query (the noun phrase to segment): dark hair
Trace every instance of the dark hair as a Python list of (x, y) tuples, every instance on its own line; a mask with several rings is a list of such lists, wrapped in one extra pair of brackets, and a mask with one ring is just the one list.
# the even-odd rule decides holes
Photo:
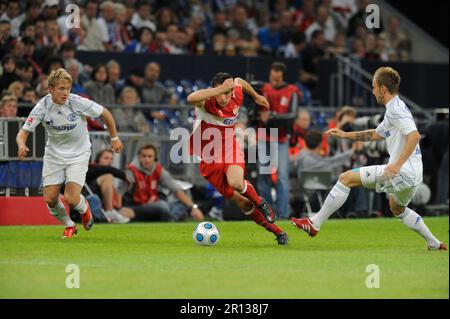
[(64, 41), (66, 42), (62, 43), (60, 51), (62, 52), (65, 51), (76, 51), (76, 46), (73, 42), (69, 41)]
[(33, 66), (32, 65), (28, 60), (23, 59), (16, 61), (16, 69), (21, 70), (28, 69)]
[(105, 68), (106, 74), (106, 78), (104, 82), (105, 83), (109, 82), (108, 81), (108, 74), (106, 65), (104, 63), (100, 63), (95, 66), (95, 67), (92, 71), (90, 76), (92, 81), (97, 81), (95, 77), (97, 72), (98, 72), (101, 67)]
[(152, 35), (153, 40), (155, 38), (153, 30), (147, 26), (144, 26), (140, 27), (137, 31), (137, 38), (139, 42), (141, 39), (142, 34), (143, 34), (145, 30), (149, 31)]
[(102, 150), (96, 154), (96, 156), (94, 161), (97, 165), (98, 164), (100, 159), (103, 155), (104, 153), (108, 152), (112, 154), (114, 154), (113, 150), (111, 149), (104, 149)]
[(211, 81), (211, 86), (214, 87), (215, 87), (224, 83), (224, 81), (231, 78), (232, 80), (233, 76), (231, 74), (223, 72), (220, 72), (216, 74)]
[(283, 74), (283, 76), (286, 72), (287, 67), (286, 66), (283, 62), (275, 62), (271, 65), (270, 69), (278, 72), (282, 72)]
[(138, 155), (141, 155), (141, 153), (143, 150), (152, 149), (154, 151), (155, 155), (155, 161), (158, 161), (158, 152), (156, 146), (155, 146), (152, 144), (147, 144), (143, 146), (138, 149)]
[(306, 146), (310, 149), (316, 149), (322, 142), (322, 133), (318, 131), (313, 129), (308, 132), (305, 139)]
[(26, 36), (21, 39), (21, 40), (24, 45), (35, 45), (35, 40), (30, 37)]
[(7, 63), (12, 60), (12, 62), (13, 60), (15, 64), (16, 62), (16, 60), (13, 55), (9, 54), (8, 54), (4, 56), (1, 61), (3, 67), (6, 63)]
[(311, 40), (315, 40), (318, 36), (322, 35), (325, 33), (321, 30), (320, 29), (313, 31), (313, 32), (311, 36)]

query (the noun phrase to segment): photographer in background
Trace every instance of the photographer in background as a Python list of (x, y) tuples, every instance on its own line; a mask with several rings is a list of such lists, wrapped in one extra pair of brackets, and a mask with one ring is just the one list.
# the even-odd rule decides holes
[[(270, 205), (280, 214), (279, 218), (289, 218), (290, 214), (289, 199), (289, 141), (288, 134), (290, 134), (295, 119), (297, 114), (297, 108), (302, 96), (298, 88), (294, 85), (286, 83), (286, 65), (280, 62), (274, 62), (270, 69), (269, 82), (263, 85), (261, 92), (267, 99), (270, 105), (270, 111), (259, 111), (259, 127), (267, 127), (266, 134), (262, 136), (258, 136), (258, 149), (263, 149), (270, 150), (270, 156), (275, 158), (271, 158), (269, 163), (275, 163), (275, 166), (271, 168), (272, 174), (258, 174), (258, 189), (262, 196), (267, 199)], [(278, 137), (276, 138), (270, 135), (270, 128), (278, 128)], [(272, 185), (276, 190), (276, 203), (273, 202), (271, 193)], [(259, 166), (264, 166), (268, 165), (259, 161)]]

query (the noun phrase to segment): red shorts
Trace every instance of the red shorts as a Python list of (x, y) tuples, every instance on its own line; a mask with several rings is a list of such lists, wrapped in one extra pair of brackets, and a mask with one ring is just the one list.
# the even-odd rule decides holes
[(239, 166), (243, 168), (245, 174), (245, 164), (241, 163), (210, 163), (200, 162), (200, 172), (203, 177), (218, 191), (227, 199), (229, 199), (233, 196), (235, 189), (228, 184), (226, 174), (229, 166), (234, 165)]

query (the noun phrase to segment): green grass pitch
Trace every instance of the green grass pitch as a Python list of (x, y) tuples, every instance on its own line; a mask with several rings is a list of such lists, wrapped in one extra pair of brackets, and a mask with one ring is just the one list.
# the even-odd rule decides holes
[[(285, 298), (289, 299), (308, 298), (449, 298), (449, 257), (448, 252), (426, 250), (426, 245), (422, 238), (408, 229), (395, 218), (385, 219), (355, 220), (330, 220), (323, 226), (320, 234), (315, 238), (310, 238), (286, 221), (278, 223), (290, 234), (289, 246), (278, 246), (272, 235), (251, 221), (215, 223), (221, 231), (221, 240), (216, 247), (202, 247), (194, 245), (192, 233), (196, 223), (139, 223), (123, 225), (97, 224), (91, 232), (85, 232), (79, 224), (77, 237), (67, 240), (60, 239), (64, 228), (52, 226), (30, 227), (0, 227), (0, 298), (228, 298)], [(425, 218), (426, 223), (439, 239), (449, 243), (449, 217)], [(75, 289), (66, 288), (67, 264), (78, 264), (80, 272), (80, 287)], [(371, 264), (378, 265), (380, 272), (380, 288), (366, 288), (366, 279), (370, 274), (365, 268)]]

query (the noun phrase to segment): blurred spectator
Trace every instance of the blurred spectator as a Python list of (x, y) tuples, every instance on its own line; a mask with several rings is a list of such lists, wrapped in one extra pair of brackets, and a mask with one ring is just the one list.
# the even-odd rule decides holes
[(12, 83), (20, 80), (19, 76), (15, 73), (16, 67), (16, 62), (15, 58), (11, 55), (5, 55), (2, 60), (2, 64), (3, 72), (0, 78), (0, 95), (2, 94), (3, 90), (6, 90), (9, 86)]
[(56, 55), (52, 55), (48, 57), (44, 63), (43, 69), (43, 73), (47, 74), (48, 75), (54, 70), (65, 67), (64, 66), (64, 62), (60, 56)]
[(260, 48), (259, 47), (259, 42), (255, 35), (251, 32), (257, 27), (251, 23), (251, 21), (248, 17), (247, 8), (243, 5), (239, 4), (233, 7), (232, 16), (232, 24), (227, 34), (231, 38), (230, 31), (234, 31), (237, 35), (237, 45), (239, 49), (245, 46), (250, 46), (256, 49)]
[[(360, 25), (365, 23), (367, 16), (371, 14), (371, 12), (366, 12), (366, 7), (372, 2), (369, 0), (357, 0), (357, 4), (358, 10), (350, 19), (348, 23), (347, 30), (347, 35), (348, 37), (352, 37), (355, 35), (357, 27)], [(377, 34), (381, 33), (383, 30), (383, 25), (381, 19), (380, 21), (380, 27), (378, 28), (374, 28), (373, 31)]]
[(16, 69), (16, 73), (19, 77), (21, 82), (25, 85), (26, 84), (32, 84), (33, 74), (33, 67), (31, 63), (29, 61), (25, 60), (21, 60), (17, 61)]
[(376, 50), (375, 48), (376, 53), (380, 58), (381, 61), (387, 61), (389, 60), (389, 56), (386, 48), (385, 41), (384, 39), (378, 37), (376, 40)]
[(351, 148), (345, 152), (339, 153), (333, 156), (328, 156), (323, 153), (322, 147), (324, 138), (324, 134), (319, 131), (312, 129), (306, 135), (304, 141), (304, 146), (297, 159), (296, 168), (297, 166), (297, 176), (300, 176), (300, 170), (324, 170), (333, 172), (334, 179), (336, 180), (342, 172), (342, 165), (351, 158), (355, 150), (355, 147)]
[(153, 53), (152, 50), (152, 44), (154, 39), (154, 35), (153, 31), (149, 28), (145, 26), (144, 26), (139, 29), (137, 33), (139, 38), (132, 41), (128, 44), (124, 50), (124, 52), (135, 53)]
[(139, 29), (143, 27), (146, 27), (150, 29), (154, 32), (156, 31), (156, 27), (154, 23), (151, 19), (151, 11), (152, 9), (150, 3), (146, 1), (139, 0), (136, 5), (136, 11), (133, 16), (131, 22), (136, 29)]
[(14, 95), (10, 94), (2, 97), (0, 101), (0, 119), (1, 117), (8, 118), (12, 118), (17, 116), (18, 107), (17, 106), (17, 97)]
[(86, 3), (85, 9), (81, 19), (81, 23), (85, 32), (85, 38), (83, 44), (86, 50), (93, 51), (105, 51), (105, 45), (103, 36), (100, 25), (97, 20), (97, 16), (98, 4), (96, 0), (88, 0)]
[(24, 45), (21, 38), (15, 38), (11, 43), (11, 49), (10, 53), (13, 55), (16, 60), (17, 61), (23, 59), (24, 55)]
[(167, 7), (161, 7), (157, 12), (155, 17), (156, 21), (156, 30), (159, 32), (165, 32), (168, 26), (172, 24), (177, 24), (177, 18), (171, 8)]
[(20, 1), (18, 0), (8, 0), (6, 10), (2, 16), (1, 14), (0, 20), (7, 21), (10, 23), (11, 31), (11, 36), (15, 38), (19, 35), (19, 28), (21, 23), (23, 22), (22, 17), (19, 16), (20, 12)]
[(376, 49), (377, 43), (376, 35), (372, 33), (368, 33), (364, 41), (365, 53), (365, 59), (372, 62), (373, 61), (380, 61), (381, 59), (380, 55), (379, 54)]
[(61, 37), (59, 26), (56, 20), (47, 20), (45, 24), (45, 34), (43, 40), (43, 45), (45, 46), (47, 54), (55, 54), (59, 51), (64, 39)]
[[(97, 19), (98, 24), (100, 28), (102, 36), (102, 41), (107, 51), (113, 51), (113, 46), (119, 39), (116, 38), (116, 32), (119, 30), (116, 30), (115, 18), (114, 3), (108, 0), (101, 3), (100, 6), (100, 15)], [(118, 45), (122, 44), (119, 41)]]
[(114, 156), (114, 152), (109, 149), (104, 149), (97, 153), (95, 158), (94, 163), (90, 164), (86, 176), (86, 183), (94, 194), (98, 195), (101, 199), (104, 212), (103, 212), (107, 219), (113, 223), (119, 223), (121, 224), (129, 222), (129, 218), (123, 216), (133, 213), (130, 209), (122, 206), (122, 195), (120, 194), (115, 186), (115, 178), (120, 179), (122, 183), (128, 185), (129, 183), (124, 172), (112, 166)]
[(291, 11), (287, 10), (283, 10), (281, 13), (280, 18), (280, 42), (281, 46), (285, 46), (293, 42), (292, 39), (297, 33), (297, 32), (294, 25), (294, 19), (293, 14)]
[(20, 81), (16, 81), (12, 83), (11, 83), (8, 88), (7, 91), (8, 94), (13, 95), (18, 99), (21, 99), (23, 96), (23, 92), (25, 85)]
[(366, 54), (366, 53), (363, 40), (359, 38), (354, 38), (352, 44), (352, 48), (351, 53), (352, 57), (361, 59), (365, 58)]
[(307, 28), (305, 32), (306, 37), (308, 41), (310, 41), (313, 33), (317, 30), (322, 30), (324, 34), (325, 38), (328, 42), (333, 42), (335, 38), (337, 30), (333, 18), (329, 14), (327, 7), (321, 5), (317, 10), (317, 17), (316, 21)]
[(47, 75), (43, 74), (38, 80), (39, 80), (37, 85), (36, 87), (36, 91), (39, 99), (40, 98), (41, 98), (48, 94), (48, 84)]
[(30, 86), (26, 86), (24, 89), (22, 99), (18, 102), (28, 103), (34, 105), (38, 102), (38, 100), (36, 92), (34, 88)]
[(224, 55), (227, 43), (227, 39), (225, 34), (221, 33), (218, 33), (213, 35), (212, 44), (212, 54), (215, 55)]
[[(129, 208), (134, 212), (125, 216), (131, 219), (145, 221), (174, 221), (183, 220), (189, 214), (197, 221), (202, 221), (204, 218), (203, 214), (176, 182), (172, 177), (168, 171), (164, 169), (158, 161), (158, 156), (156, 147), (152, 145), (144, 145), (138, 151), (137, 156), (128, 167), (126, 174), (131, 183), (131, 188), (124, 196), (124, 205)], [(167, 188), (177, 197), (178, 202), (170, 203), (161, 198), (158, 190), (160, 186)]]
[(10, 33), (11, 31), (11, 26), (9, 21), (3, 20), (0, 19), (0, 58), (2, 58), (7, 54), (9, 54), (11, 49), (12, 43), (14, 40)]
[(42, 6), (42, 10), (41, 13), (42, 17), (46, 20), (55, 20), (58, 18), (59, 8), (59, 0), (45, 0), (45, 1)]
[(35, 58), (35, 40), (32, 38), (26, 36), (22, 38), (22, 41), (24, 45), (24, 59), (31, 64), (32, 68), (32, 75), (33, 81), (39, 76), (43, 73), (42, 69), (38, 62)]
[[(311, 119), (310, 113), (306, 110), (300, 110), (297, 114), (296, 119), (294, 123), (292, 133), (290, 138), (290, 142), (289, 155), (291, 164), (295, 166), (297, 165), (297, 159), (300, 153), (305, 147), (305, 140), (308, 133), (310, 131)], [(322, 156), (328, 155), (329, 150), (327, 138), (324, 134), (321, 144), (320, 142), (320, 150), (319, 154)]]
[(165, 46), (170, 54), (182, 54), (186, 53), (186, 49), (182, 46), (179, 40), (179, 29), (177, 25), (173, 24), (167, 26), (166, 35), (166, 39)]
[(269, 27), (264, 27), (260, 29), (257, 36), (261, 46), (260, 50), (263, 54), (276, 55), (280, 46), (281, 42), (280, 23), (277, 17), (271, 16), (269, 22)]
[(24, 21), (20, 26), (20, 36), (23, 37), (28, 37), (32, 39), (34, 39), (36, 35), (35, 30), (35, 23), (33, 18), (33, 21)]
[(317, 90), (316, 90), (318, 79), (318, 66), (320, 59), (324, 58), (325, 54), (326, 46), (326, 42), (323, 31), (319, 30), (312, 32), (311, 41), (303, 52), (303, 69), (301, 72), (300, 79), (301, 83), (305, 85), (311, 92), (314, 98), (318, 97), (317, 96)]
[(94, 100), (101, 104), (106, 106), (110, 105), (115, 104), (115, 99), (114, 90), (108, 82), (108, 76), (105, 64), (98, 64), (94, 69), (91, 74), (91, 80), (84, 84), (84, 86), (89, 97)]
[(303, 0), (302, 3), (301, 10), (295, 14), (295, 24), (300, 32), (305, 33), (308, 28), (314, 23), (316, 19), (315, 10), (315, 5), (314, 0)]
[(224, 11), (220, 11), (215, 13), (214, 20), (212, 35), (221, 34), (226, 35), (230, 26), (230, 22), (227, 20), (227, 16), (225, 12)]
[(401, 24), (399, 18), (395, 16), (390, 16), (388, 22), (387, 30), (383, 32), (378, 36), (385, 41), (386, 48), (391, 61), (403, 60), (402, 61), (408, 60), (411, 49), (411, 42), (409, 38), (404, 31), (401, 30)]
[(115, 14), (112, 37), (110, 36), (112, 43), (112, 47), (113, 51), (117, 51), (119, 52), (123, 51), (126, 46), (132, 41), (132, 37), (129, 31), (129, 27), (127, 27), (127, 9), (123, 4), (119, 3), (114, 3), (114, 10)]
[(111, 60), (106, 64), (108, 75), (108, 83), (113, 87), (115, 94), (116, 99), (119, 95), (124, 86), (124, 79), (121, 78), (121, 68), (120, 64), (116, 61), (115, 60)]
[(133, 108), (140, 103), (139, 97), (137, 91), (132, 87), (124, 87), (119, 96), (118, 103), (124, 107), (116, 108), (112, 108), (112, 113), (117, 124), (117, 128), (119, 132), (135, 132), (148, 133), (150, 132), (150, 128), (144, 115), (140, 109)]
[(327, 49), (327, 53), (328, 53), (331, 58), (335, 55), (347, 55), (348, 53), (347, 40), (346, 36), (344, 32), (338, 32), (334, 41), (332, 45), (330, 45)]
[(82, 84), (80, 80), (79, 73), (80, 75), (80, 63), (75, 59), (67, 59), (65, 63), (65, 68), (71, 76), (72, 78), (72, 86), (71, 93), (72, 93), (83, 96), (88, 96), (87, 92), (85, 88)]
[(125, 81), (124, 86), (130, 86), (136, 89), (137, 92), (141, 101), (143, 100), (143, 92), (144, 78), (144, 74), (142, 70), (138, 68), (135, 68), (130, 71), (128, 76)]
[[(144, 103), (153, 104), (162, 104), (167, 103), (173, 106), (177, 102), (175, 97), (167, 90), (163, 84), (158, 81), (160, 74), (160, 65), (155, 62), (151, 62), (146, 65), (145, 71), (145, 75), (143, 93), (143, 99)], [(149, 121), (152, 121), (154, 126), (159, 122), (167, 121), (170, 115), (169, 111), (162, 111), (153, 109), (148, 112), (144, 113)]]

